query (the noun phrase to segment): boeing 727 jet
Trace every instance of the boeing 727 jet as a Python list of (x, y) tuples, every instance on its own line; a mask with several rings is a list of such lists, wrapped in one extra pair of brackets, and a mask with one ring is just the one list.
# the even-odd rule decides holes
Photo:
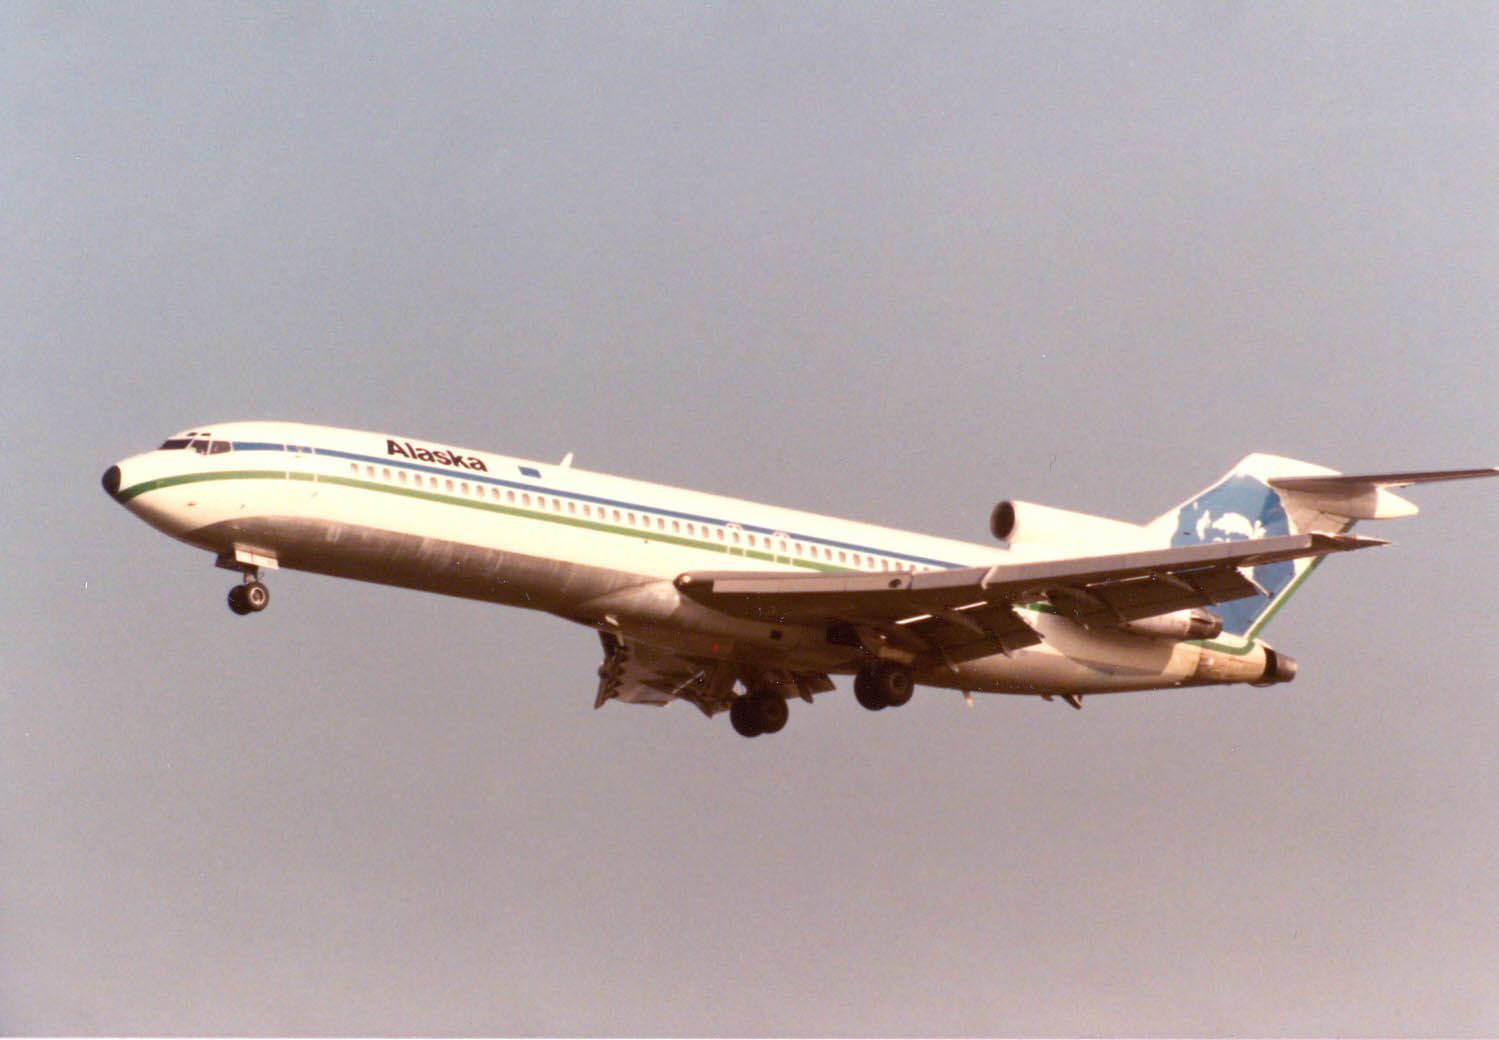
[(154, 528), (214, 555), (219, 566), (242, 574), (227, 596), (233, 613), (252, 616), (269, 605), (263, 571), (288, 568), (542, 610), (595, 629), (604, 647), (595, 706), (611, 701), (659, 705), (686, 699), (710, 717), (726, 711), (736, 732), (752, 737), (782, 729), (790, 702), (834, 690), (833, 675), (853, 675), (856, 700), (871, 711), (904, 705), (916, 686), (1057, 698), (1077, 708), (1085, 695), (1226, 683), (1273, 684), (1292, 680), (1296, 662), (1259, 638), (1266, 624), (1324, 556), (1386, 543), (1348, 533), (1356, 521), (1412, 516), (1417, 508), (1390, 489), (1426, 482), (1495, 476), (1499, 468), (1351, 475), (1273, 455), (1251, 454), (1210, 487), (1147, 523), (1138, 524), (1016, 501), (1000, 501), (988, 520), (995, 544), (957, 541), (585, 471), (570, 465), (525, 460), (399, 436), (284, 422), (238, 422), (195, 427), (107, 468), (102, 482), (109, 495)]

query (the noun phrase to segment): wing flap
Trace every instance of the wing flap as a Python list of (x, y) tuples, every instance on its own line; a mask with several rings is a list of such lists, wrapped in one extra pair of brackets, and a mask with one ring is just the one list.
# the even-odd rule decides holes
[(1264, 589), (1237, 569), (1215, 568), (1169, 574), (1153, 575), (1085, 586), (1061, 585), (1046, 592), (1046, 599), (1059, 613), (1088, 628), (1104, 627), (1184, 610), (1264, 594)]
[(922, 615), (897, 623), (897, 627), (922, 642), (928, 650), (936, 651), (949, 663), (954, 664), (998, 653), (1007, 654), (1041, 642), (1041, 637), (1009, 604), (982, 602), (954, 610), (943, 608), (932, 614)]
[[(598, 670), (599, 680), (594, 707), (598, 709), (611, 700), (634, 704), (664, 706), (675, 700), (687, 700), (709, 717), (728, 709), (735, 698), (734, 684), (744, 676), (730, 661), (681, 654), (606, 631), (599, 632), (605, 658)], [(827, 674), (769, 667), (753, 669), (759, 683), (777, 688), (786, 697), (796, 696), (809, 701), (813, 695), (835, 689)]]
[(726, 709), (733, 698), (734, 673), (724, 662), (678, 655), (635, 641), (628, 642), (609, 632), (599, 632), (605, 658), (598, 671), (599, 681), (594, 708), (600, 708), (609, 700), (663, 706), (676, 699), (688, 700), (709, 716)]

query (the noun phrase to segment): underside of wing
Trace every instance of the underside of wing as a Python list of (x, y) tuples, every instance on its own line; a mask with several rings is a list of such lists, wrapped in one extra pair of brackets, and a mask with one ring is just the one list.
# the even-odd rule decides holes
[(1014, 609), (1018, 606), (1043, 607), (1089, 627), (1107, 627), (1263, 593), (1241, 568), (1380, 545), (1384, 541), (1345, 535), (1303, 534), (1255, 540), (1203, 544), (1167, 549), (1063, 560), (1007, 564), (923, 573), (898, 572), (811, 575), (784, 573), (686, 573), (675, 582), (681, 593), (717, 611), (762, 622), (828, 626), (835, 640), (868, 647), (872, 636), (914, 654), (932, 651), (951, 661), (1016, 650), (1041, 639)]

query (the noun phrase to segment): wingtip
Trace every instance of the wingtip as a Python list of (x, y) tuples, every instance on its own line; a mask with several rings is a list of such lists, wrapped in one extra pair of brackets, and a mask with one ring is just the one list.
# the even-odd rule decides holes
[(1344, 534), (1319, 534), (1313, 535), (1314, 539), (1321, 540), (1323, 544), (1331, 544), (1336, 550), (1352, 550), (1385, 546), (1393, 543), (1388, 539), (1360, 535)]

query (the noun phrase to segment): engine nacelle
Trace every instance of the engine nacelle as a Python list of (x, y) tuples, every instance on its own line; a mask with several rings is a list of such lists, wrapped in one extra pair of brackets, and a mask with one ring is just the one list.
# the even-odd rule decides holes
[(990, 514), (990, 531), (996, 538), (1011, 545), (1032, 545), (1074, 550), (1087, 555), (1152, 547), (1147, 529), (1139, 525), (1085, 513), (1075, 512), (1017, 500), (1006, 500), (998, 503)]
[(1213, 639), (1220, 635), (1223, 629), (1222, 619), (1206, 610), (1196, 608), (1168, 614), (1160, 615), (1128, 622), (1121, 626), (1123, 630), (1152, 637), (1176, 640)]
[(1264, 687), (1292, 681), (1296, 675), (1298, 667), (1296, 661), (1288, 655), (1265, 646), (1265, 669), (1260, 679), (1250, 684), (1256, 687)]

